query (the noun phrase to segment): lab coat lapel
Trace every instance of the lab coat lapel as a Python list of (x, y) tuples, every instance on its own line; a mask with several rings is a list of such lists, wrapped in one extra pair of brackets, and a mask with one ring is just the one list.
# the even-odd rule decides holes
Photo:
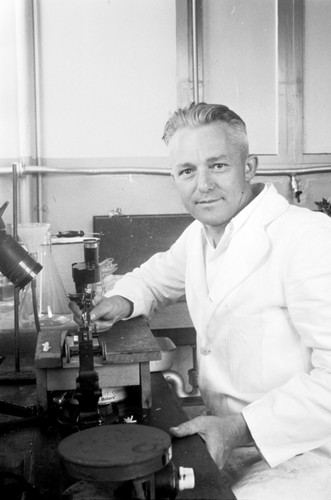
[(270, 243), (266, 232), (266, 228), (270, 222), (276, 218), (288, 208), (289, 204), (283, 197), (279, 196), (277, 192), (272, 184), (267, 184), (266, 193), (262, 199), (258, 209), (254, 211), (241, 229), (234, 234), (228, 248), (222, 261), (212, 288), (209, 292), (209, 297), (211, 298), (210, 305), (206, 319), (206, 325), (215, 310), (227, 297), (231, 293), (240, 287), (240, 284), (260, 266), (269, 253), (270, 247)]
[(205, 240), (203, 234), (203, 229), (200, 223), (196, 222), (196, 226), (198, 229), (190, 241), (190, 248), (188, 265), (186, 279), (186, 295), (192, 319), (198, 333), (203, 327), (205, 320), (206, 311), (210, 306), (208, 295), (208, 288), (206, 278), (204, 251)]
[(196, 240), (191, 247), (194, 248), (193, 257), (190, 263), (190, 280), (192, 280), (192, 284), (194, 289), (199, 291), (199, 294), (204, 301), (208, 298), (208, 288), (206, 278), (205, 262), (204, 251), (204, 237), (202, 236), (203, 230), (201, 225), (198, 232), (196, 235)]
[(215, 310), (227, 297), (231, 292), (238, 288), (245, 278), (251, 274), (259, 265), (268, 251), (269, 245), (268, 239), (264, 231), (263, 227), (250, 228), (248, 237), (246, 230), (244, 232), (234, 236), (217, 272), (213, 286), (209, 291), (207, 286), (203, 250), (203, 246), (201, 240), (194, 245), (194, 257), (191, 262), (190, 271), (190, 279), (192, 288), (188, 288), (187, 298), (189, 299), (191, 290), (195, 291), (194, 295), (199, 303), (199, 307), (194, 307), (195, 302), (191, 302), (191, 314), (198, 331), (203, 332)]
[(270, 245), (266, 230), (267, 225), (287, 209), (289, 204), (283, 197), (279, 196), (273, 185), (267, 185), (266, 193), (259, 206), (241, 229), (234, 234), (221, 262), (212, 288), (208, 291), (204, 260), (204, 252), (201, 234), (201, 228), (195, 234), (195, 239), (191, 241), (193, 250), (190, 258), (187, 295), (190, 305), (191, 314), (198, 331), (203, 332), (215, 311), (232, 292), (236, 291), (243, 281), (249, 277), (262, 263), (269, 253)]
[[(244, 230), (238, 234), (233, 236), (217, 274), (213, 287), (209, 292), (209, 295), (213, 304), (218, 307), (220, 303), (224, 301), (229, 294), (239, 287), (241, 283), (259, 267), (267, 254), (270, 246), (268, 239), (263, 227), (251, 227)], [(214, 309), (210, 310), (211, 315)]]

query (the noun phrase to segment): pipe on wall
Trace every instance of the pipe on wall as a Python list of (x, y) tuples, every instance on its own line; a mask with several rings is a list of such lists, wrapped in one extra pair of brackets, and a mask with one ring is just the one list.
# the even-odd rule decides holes
[(195, 103), (199, 103), (199, 81), (198, 58), (198, 45), (197, 22), (197, 4), (196, 0), (191, 0), (191, 19), (192, 41), (192, 70), (193, 92), (193, 99)]
[[(63, 168), (40, 166), (18, 164), (13, 164), (13, 167), (19, 176), (37, 174), (38, 180), (44, 174), (71, 175), (135, 175), (150, 175), (171, 176), (171, 170), (162, 168), (123, 167), (95, 168)], [(258, 169), (255, 176), (288, 176), (290, 179), (290, 185), (294, 196), (299, 204), (302, 192), (299, 186), (296, 176), (299, 176), (312, 174), (331, 173), (331, 165), (316, 165), (312, 167), (302, 167), (294, 169)], [(12, 168), (4, 168), (0, 170), (0, 175), (12, 173)], [(38, 206), (40, 206), (41, 200), (41, 193), (38, 189)], [(39, 217), (37, 221), (42, 221)], [(41, 183), (38, 184), (40, 188)]]
[[(28, 165), (32, 164), (36, 162), (37, 139), (36, 135), (36, 109), (34, 39), (33, 0), (15, 0), (16, 40), (17, 82), (18, 118), (19, 142), (19, 156), (22, 162)], [(30, 178), (20, 183), (20, 202), (19, 211), (31, 220), (32, 214), (32, 191), (31, 187), (32, 179)]]
[[(163, 168), (126, 167), (92, 168), (65, 168), (29, 165), (25, 165), (21, 163), (17, 163), (17, 168), (18, 176), (23, 176), (37, 174), (74, 175), (152, 175), (171, 176), (171, 170)], [(315, 174), (331, 173), (331, 165), (325, 165), (316, 165), (312, 167), (305, 167), (280, 169), (267, 168), (269, 169), (258, 169), (255, 176), (290, 176), (288, 177)], [(5, 175), (12, 174), (12, 166), (8, 166), (0, 169), (0, 176)]]

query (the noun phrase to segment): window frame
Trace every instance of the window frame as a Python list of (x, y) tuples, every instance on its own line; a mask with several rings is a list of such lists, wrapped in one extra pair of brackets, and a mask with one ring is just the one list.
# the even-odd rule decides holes
[[(303, 67), (304, 63), (304, 42), (305, 0), (277, 0), (277, 54), (278, 80), (277, 84), (278, 94), (278, 154), (267, 154), (259, 155), (264, 166), (277, 166), (289, 168), (295, 168), (331, 164), (331, 153), (312, 154), (304, 153), (304, 116), (303, 103), (304, 81)], [(184, 106), (193, 101), (192, 46), (192, 7), (194, 2), (196, 10), (196, 20), (198, 62), (199, 100), (203, 101), (203, 61), (201, 56), (203, 44), (202, 19), (204, 0), (178, 0), (177, 5), (177, 72), (178, 78), (177, 97), (179, 106)]]

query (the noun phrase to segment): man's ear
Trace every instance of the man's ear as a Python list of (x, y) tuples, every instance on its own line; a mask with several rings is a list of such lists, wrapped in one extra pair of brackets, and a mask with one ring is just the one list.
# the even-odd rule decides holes
[(258, 165), (258, 157), (255, 155), (249, 155), (249, 156), (246, 162), (245, 169), (245, 175), (246, 181), (250, 182), (253, 178), (255, 175)]

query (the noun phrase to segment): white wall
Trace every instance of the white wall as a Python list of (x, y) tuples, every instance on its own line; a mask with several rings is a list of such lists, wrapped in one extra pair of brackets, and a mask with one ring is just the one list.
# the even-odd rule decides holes
[[(11, 162), (17, 158), (19, 150), (18, 139), (18, 115), (17, 92), (16, 50), (15, 35), (15, 2), (12, 0), (0, 0), (0, 71), (1, 75), (0, 82), (0, 168), (10, 166)], [(12, 186), (11, 175), (0, 176), (0, 206), (6, 201), (12, 202)], [(6, 223), (12, 223), (12, 203), (7, 209), (3, 218)]]
[(1, 70), (0, 87), (0, 158), (16, 158), (18, 153), (18, 116), (17, 93), (16, 49), (15, 36), (16, 36), (15, 17), (15, 2), (12, 0), (0, 0), (0, 66)]
[(44, 183), (45, 219), (51, 223), (53, 234), (59, 230), (80, 229), (88, 232), (92, 232), (93, 215), (106, 215), (112, 210), (120, 208), (123, 214), (152, 214), (181, 213), (185, 212), (173, 183), (172, 178), (164, 176), (144, 175), (118, 175), (108, 176), (47, 176)]

